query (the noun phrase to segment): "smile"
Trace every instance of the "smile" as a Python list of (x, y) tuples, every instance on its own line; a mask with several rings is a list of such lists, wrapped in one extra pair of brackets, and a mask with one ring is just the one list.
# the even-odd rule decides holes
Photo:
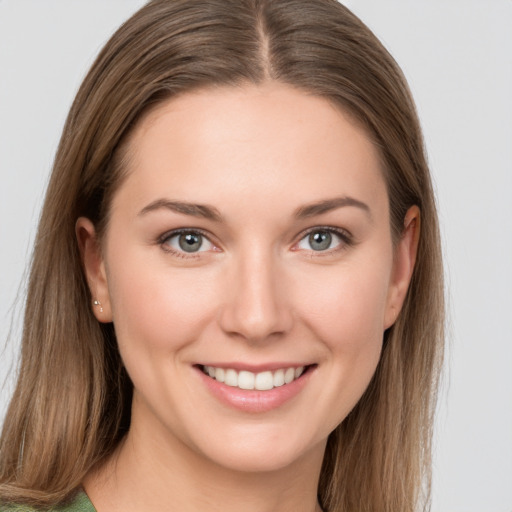
[(202, 371), (211, 378), (226, 385), (244, 390), (253, 390), (266, 391), (278, 387), (289, 384), (300, 377), (304, 373), (305, 367), (301, 366), (296, 368), (292, 367), (278, 369), (274, 371), (264, 371), (256, 373), (244, 370), (238, 371), (231, 368), (220, 368), (206, 365), (202, 367)]

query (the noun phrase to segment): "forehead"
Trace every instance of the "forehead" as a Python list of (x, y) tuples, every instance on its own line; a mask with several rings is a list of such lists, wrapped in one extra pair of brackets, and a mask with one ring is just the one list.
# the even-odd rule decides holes
[(223, 201), (226, 207), (239, 200), (263, 199), (302, 202), (308, 202), (335, 195), (357, 195), (368, 201), (386, 194), (378, 152), (363, 129), (356, 124), (351, 117), (325, 99), (304, 92), (283, 84), (270, 83), (265, 85), (210, 89), (185, 94), (169, 100), (156, 108), (141, 120), (130, 138), (128, 176), (125, 184), (142, 200), (155, 200), (154, 194), (199, 202)]

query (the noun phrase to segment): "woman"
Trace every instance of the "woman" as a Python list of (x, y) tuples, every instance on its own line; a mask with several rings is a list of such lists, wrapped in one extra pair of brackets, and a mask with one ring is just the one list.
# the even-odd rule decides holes
[(157, 0), (149, 3), (122, 26), (103, 49), (79, 91), (65, 125), (41, 219), (31, 272), (25, 317), (20, 374), (1, 437), (0, 494), (5, 506), (66, 507), (70, 510), (202, 509), (411, 511), (428, 502), (431, 423), (442, 348), (442, 274), (435, 204), (413, 103), (398, 66), (359, 19), (334, 0), (296, 1)]

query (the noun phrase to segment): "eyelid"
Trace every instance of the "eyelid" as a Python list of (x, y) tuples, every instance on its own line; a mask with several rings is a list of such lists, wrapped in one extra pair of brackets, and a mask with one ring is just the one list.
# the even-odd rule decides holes
[(312, 233), (319, 231), (324, 231), (335, 235), (341, 239), (340, 247), (337, 247), (323, 251), (315, 251), (312, 249), (307, 251), (314, 254), (317, 256), (328, 255), (356, 244), (353, 235), (346, 229), (337, 227), (320, 225), (309, 228), (301, 232), (298, 236), (298, 241), (292, 246), (292, 250), (298, 251), (303, 249), (298, 248), (299, 243)]
[(210, 243), (215, 250), (219, 250), (218, 245), (212, 241), (212, 236), (207, 232), (199, 228), (178, 228), (166, 232), (159, 236), (157, 242), (162, 248), (165, 251), (180, 257), (191, 258), (197, 257), (201, 253), (209, 251), (207, 250), (199, 250), (201, 251), (187, 253), (186, 251), (180, 250), (170, 246), (166, 243), (172, 238), (184, 234), (196, 234), (200, 235)]
[[(346, 229), (337, 227), (320, 225), (308, 228), (304, 230), (297, 236), (297, 240), (293, 245), (291, 250), (296, 251), (305, 250), (298, 248), (298, 244), (313, 232), (320, 231), (325, 231), (333, 234), (339, 237), (342, 243), (337, 247), (323, 251), (316, 251), (312, 249), (307, 251), (317, 256), (328, 255), (356, 244), (353, 235)], [(200, 228), (189, 228), (187, 227), (174, 229), (167, 231), (158, 237), (157, 242), (165, 251), (172, 253), (180, 257), (191, 258), (198, 257), (201, 252), (208, 252), (208, 250), (188, 253), (186, 251), (178, 250), (165, 243), (171, 238), (183, 234), (195, 233), (200, 235), (206, 239), (212, 245), (214, 250), (219, 251), (221, 250), (216, 242), (212, 241), (212, 235), (206, 231)]]

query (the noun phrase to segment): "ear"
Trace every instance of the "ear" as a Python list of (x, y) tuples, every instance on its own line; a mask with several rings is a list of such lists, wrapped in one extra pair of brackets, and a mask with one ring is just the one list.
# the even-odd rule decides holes
[(420, 231), (420, 211), (418, 206), (414, 205), (407, 211), (404, 221), (404, 228), (400, 239), (395, 249), (392, 273), (388, 294), (384, 324), (384, 330), (393, 325), (399, 314), (406, 296), (414, 268), (416, 260)]
[(108, 287), (107, 275), (100, 245), (94, 225), (88, 218), (81, 217), (76, 221), (75, 230), (83, 265), (88, 285), (91, 293), (92, 301), (91, 305), (94, 314), (98, 321), (105, 323), (112, 322), (112, 313)]

